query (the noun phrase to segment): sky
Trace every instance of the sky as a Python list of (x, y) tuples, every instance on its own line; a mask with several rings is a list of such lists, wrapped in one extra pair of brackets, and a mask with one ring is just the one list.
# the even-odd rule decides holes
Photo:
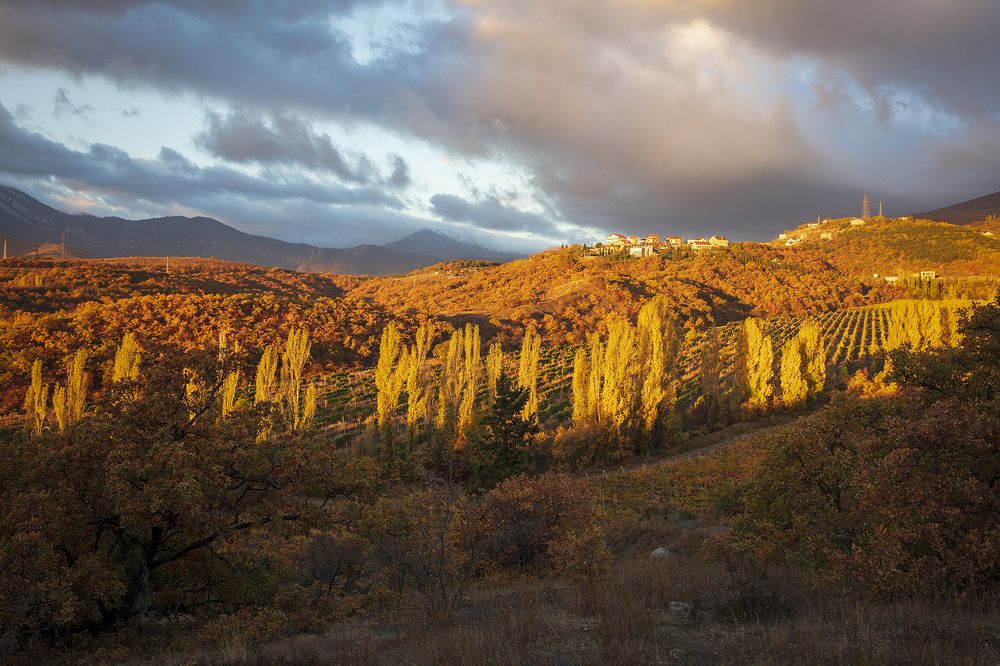
[(64, 210), (136, 218), (178, 214), (211, 216), (249, 232), (332, 247), (393, 241), (427, 227), (498, 249), (521, 250), (602, 239), (609, 232), (711, 235), (763, 240), (812, 218), (856, 215), (865, 192), (891, 215), (908, 215), (1000, 190), (1000, 2), (991, 0), (520, 0), (0, 0), (0, 180)]

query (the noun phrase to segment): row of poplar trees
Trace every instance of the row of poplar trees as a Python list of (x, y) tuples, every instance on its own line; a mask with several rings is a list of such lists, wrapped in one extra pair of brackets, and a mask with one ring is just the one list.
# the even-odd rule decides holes
[(611, 434), (620, 442), (637, 436), (644, 440), (669, 430), (676, 417), (677, 385), (678, 328), (665, 297), (656, 297), (642, 306), (635, 325), (622, 318), (616, 318), (609, 322), (607, 336), (603, 338), (596, 333), (591, 336), (589, 344), (577, 350), (574, 360), (572, 387), (573, 393), (573, 422), (578, 427), (602, 430)]
[[(282, 344), (266, 346), (257, 365), (252, 397), (254, 406), (265, 403), (277, 405), (277, 415), (288, 431), (300, 431), (309, 427), (315, 419), (317, 400), (315, 383), (305, 384), (303, 372), (311, 352), (311, 342), (305, 329), (292, 328)], [(32, 367), (31, 382), (27, 390), (24, 405), (32, 433), (41, 434), (53, 420), (60, 434), (84, 417), (91, 378), (86, 369), (89, 358), (88, 350), (80, 349), (66, 362), (66, 380), (52, 386), (50, 406), (50, 385), (44, 382), (41, 360), (36, 360)], [(241, 406), (238, 402), (239, 396), (250, 393), (243, 386), (241, 370), (229, 368), (228, 357), (241, 351), (238, 345), (229, 345), (224, 332), (219, 335), (218, 347), (220, 376), (207, 376), (192, 369), (184, 369), (185, 397), (192, 420), (197, 416), (201, 405), (211, 402), (217, 405), (218, 418), (225, 418)], [(112, 384), (138, 381), (142, 354), (134, 335), (128, 332), (117, 347), (106, 376)], [(269, 435), (276, 421), (273, 415), (268, 415), (259, 434), (261, 440)], [(248, 396), (244, 406), (251, 404)]]
[[(460, 448), (468, 443), (480, 420), (496, 399), (497, 384), (505, 364), (504, 353), (498, 341), (491, 344), (484, 357), (479, 326), (471, 324), (453, 331), (447, 340), (435, 348), (434, 342), (438, 332), (434, 323), (424, 323), (418, 329), (411, 345), (405, 345), (398, 329), (391, 323), (382, 333), (375, 375), (376, 395), (375, 428), (384, 455), (390, 455), (404, 441), (411, 446), (419, 440), (431, 441), (441, 448)], [(538, 411), (538, 373), (541, 339), (535, 328), (529, 325), (524, 334), (517, 362), (517, 386), (528, 395), (520, 417), (526, 420), (536, 419)], [(430, 358), (432, 350), (438, 363), (432, 364)], [(405, 438), (399, 436), (405, 422)]]

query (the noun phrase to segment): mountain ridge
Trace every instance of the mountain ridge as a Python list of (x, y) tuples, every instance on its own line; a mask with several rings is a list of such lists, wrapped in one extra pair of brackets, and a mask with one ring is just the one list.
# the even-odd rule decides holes
[[(107, 217), (66, 213), (44, 203), (16, 188), (0, 185), (0, 237), (8, 239), (8, 254), (27, 254), (41, 246), (50, 254), (54, 245), (61, 253), (64, 242), (69, 256), (84, 257), (168, 256), (189, 257), (213, 257), (224, 260), (304, 271), (346, 274), (388, 275), (404, 273), (438, 263), (444, 259), (467, 258), (464, 254), (458, 256), (425, 254), (406, 249), (405, 238), (386, 246), (366, 244), (345, 248), (329, 248), (285, 241), (241, 231), (213, 218), (201, 216), (193, 217), (171, 216), (133, 220), (113, 216)], [(455, 241), (460, 246), (480, 247)], [(480, 255), (491, 254), (484, 247)]]
[(916, 219), (925, 219), (961, 225), (968, 225), (984, 221), (988, 216), (1000, 217), (1000, 191), (946, 206), (926, 212), (913, 215)]

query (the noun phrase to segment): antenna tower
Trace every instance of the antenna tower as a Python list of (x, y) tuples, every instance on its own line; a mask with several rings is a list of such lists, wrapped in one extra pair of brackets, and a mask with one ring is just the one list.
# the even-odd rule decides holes
[(869, 198), (867, 193), (863, 196), (861, 215), (863, 219), (868, 219), (871, 217), (870, 210), (870, 203)]

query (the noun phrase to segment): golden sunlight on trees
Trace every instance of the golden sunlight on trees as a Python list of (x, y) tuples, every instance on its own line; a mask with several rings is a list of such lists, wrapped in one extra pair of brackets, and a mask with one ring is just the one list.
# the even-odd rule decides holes
[(57, 384), (53, 391), (53, 409), (60, 432), (65, 432), (68, 427), (81, 419), (85, 410), (87, 388), (89, 378), (85, 369), (88, 353), (81, 348), (67, 363), (67, 376), (65, 386)]
[(113, 363), (112, 378), (112, 382), (129, 381), (134, 381), (138, 378), (139, 364), (141, 360), (141, 355), (138, 348), (134, 334), (130, 332), (124, 335), (120, 344), (116, 351)]
[(737, 372), (738, 394), (746, 409), (752, 412), (764, 411), (769, 407), (774, 390), (772, 384), (773, 374), (773, 353), (771, 336), (764, 334), (760, 320), (753, 318), (747, 318), (741, 327), (737, 357)]
[(523, 336), (519, 358), (518, 375), (518, 385), (529, 392), (528, 400), (524, 408), (523, 416), (526, 420), (538, 415), (538, 390), (537, 383), (538, 367), (541, 339), (534, 325), (530, 325)]

